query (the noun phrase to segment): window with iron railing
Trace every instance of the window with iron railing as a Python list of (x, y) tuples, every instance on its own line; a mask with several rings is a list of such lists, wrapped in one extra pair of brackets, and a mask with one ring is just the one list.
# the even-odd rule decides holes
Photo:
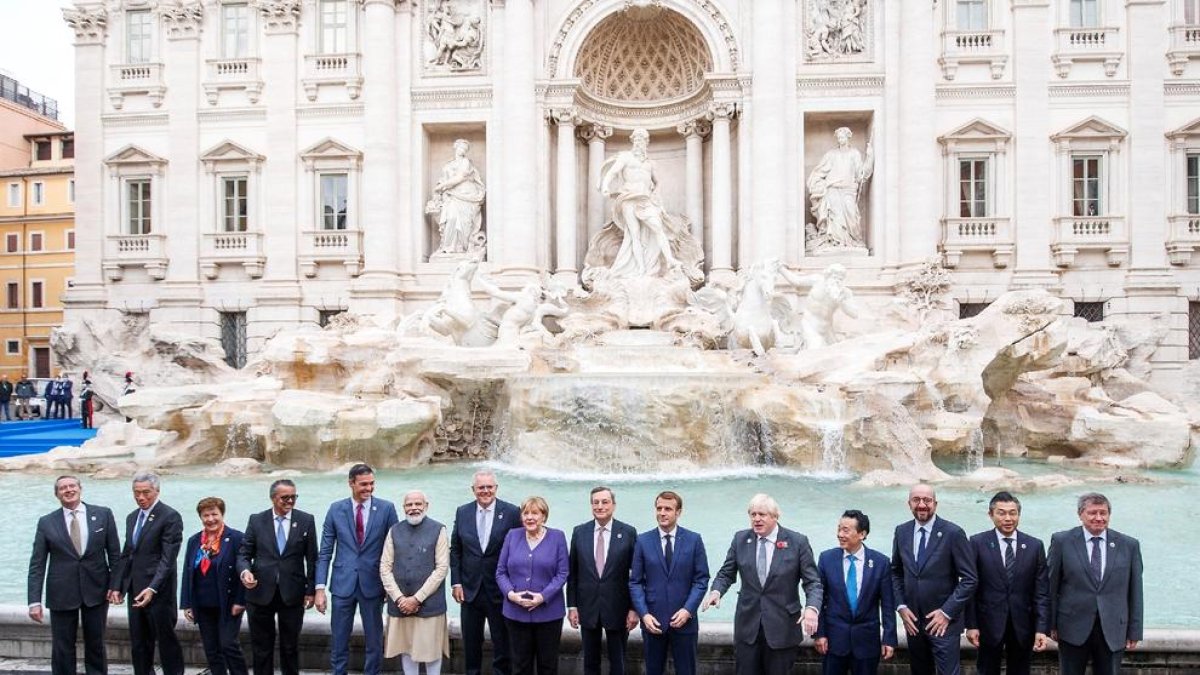
[(318, 325), (323, 328), (327, 326), (335, 316), (345, 313), (345, 310), (338, 309), (334, 310), (318, 310)]
[(1193, 360), (1200, 359), (1200, 302), (1189, 302), (1188, 323), (1188, 356), (1189, 360)]
[(1105, 302), (1101, 301), (1093, 302), (1075, 301), (1074, 304), (1073, 314), (1075, 317), (1082, 318), (1089, 322), (1100, 322), (1104, 320), (1105, 312)]
[(974, 317), (978, 315), (992, 304), (988, 302), (959, 302), (959, 319), (966, 319)]

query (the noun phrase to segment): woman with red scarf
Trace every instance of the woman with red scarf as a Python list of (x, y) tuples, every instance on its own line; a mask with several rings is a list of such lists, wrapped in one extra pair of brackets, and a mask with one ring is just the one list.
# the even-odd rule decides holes
[(210, 672), (214, 675), (247, 675), (247, 665), (238, 639), (245, 606), (244, 589), (237, 576), (236, 569), (237, 551), (241, 544), (244, 533), (224, 525), (225, 503), (218, 497), (206, 497), (197, 503), (197, 511), (204, 528), (188, 540), (185, 554), (180, 606), (187, 619), (198, 626)]

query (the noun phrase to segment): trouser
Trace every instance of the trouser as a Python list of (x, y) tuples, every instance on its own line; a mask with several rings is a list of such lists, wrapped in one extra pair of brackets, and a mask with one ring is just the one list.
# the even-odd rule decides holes
[(923, 628), (915, 635), (908, 636), (908, 648), (910, 655), (910, 672), (914, 675), (961, 675), (960, 654), (960, 643), (962, 624), (958, 622), (950, 625), (945, 635), (939, 637), (928, 635)]
[(76, 610), (50, 610), (50, 617), (52, 636), (52, 675), (77, 675), (76, 645), (77, 632), (82, 618), (85, 670), (86, 675), (101, 675), (107, 672), (106, 648), (104, 643), (108, 604), (102, 603), (93, 607), (83, 606)]
[(84, 429), (91, 429), (93, 426), (93, 403), (91, 399), (81, 401), (81, 424)]
[(17, 413), (17, 417), (21, 419), (27, 419), (31, 416), (30, 403), (30, 398), (18, 398), (16, 411)]
[(491, 635), (493, 654), (492, 675), (511, 675), (508, 636), (500, 598), (491, 599), (481, 590), (473, 600), (465, 602), (461, 605), (461, 616), (465, 670), (466, 675), (480, 675), (482, 666), (484, 623), (486, 622)]
[(216, 607), (198, 607), (191, 609), (200, 633), (210, 675), (247, 675), (247, 666), (239, 639), (239, 635), (242, 622), (242, 615), (232, 616), (229, 611)]
[(667, 627), (663, 621), (664, 633), (660, 635), (647, 634), (643, 627), (643, 647), (645, 666), (645, 675), (663, 675), (666, 671), (668, 653), (673, 661), (675, 675), (695, 675), (696, 667), (698, 633), (681, 634)]
[(360, 594), (350, 596), (334, 596), (332, 600), (331, 621), (331, 646), (330, 661), (334, 675), (345, 675), (348, 667), (350, 637), (353, 629), (356, 607), (362, 621), (365, 644), (365, 653), (363, 671), (365, 675), (376, 675), (381, 671), (383, 655), (383, 628), (382, 609), (384, 596), (364, 597)]
[(507, 624), (513, 675), (557, 675), (559, 648), (561, 640), (562, 624), (561, 619), (544, 622), (521, 622), (506, 619)]
[(163, 675), (182, 675), (184, 671), (184, 662), (182, 650), (175, 629), (178, 618), (176, 602), (172, 590), (160, 596), (156, 595), (146, 607), (138, 608), (133, 606), (135, 593), (127, 594), (129, 606), (128, 611), (132, 661), (135, 675), (154, 675), (154, 653), (157, 645)]
[(628, 639), (628, 632), (622, 627), (618, 629), (594, 628), (581, 627), (581, 633), (584, 675), (600, 675), (601, 671), (602, 645), (602, 639), (607, 638), (607, 655), (609, 662), (609, 675), (625, 675), (625, 655)]
[(1009, 675), (1029, 675), (1031, 669), (1032, 651), (1032, 642), (1023, 641), (1018, 638), (1010, 617), (1007, 622), (1004, 634), (999, 642), (992, 644), (981, 635), (981, 639), (977, 659), (977, 675), (1001, 675), (1002, 670), (1001, 665), (1003, 659), (1007, 662), (1005, 672)]
[(799, 645), (789, 647), (781, 649), (772, 649), (767, 642), (761, 623), (755, 642), (748, 644), (742, 641), (738, 641), (735, 646), (735, 675), (788, 675), (799, 651)]
[(7, 401), (0, 401), (0, 419), (12, 420), (12, 416), (10, 410), (10, 401), (6, 400)]
[(822, 675), (845, 675), (849, 673), (853, 675), (877, 675), (880, 656), (864, 659), (855, 657), (852, 653), (840, 656), (828, 652), (824, 657), (822, 664)]
[(269, 604), (248, 604), (253, 666), (254, 675), (274, 675), (274, 651), (276, 636), (276, 618), (278, 618), (278, 629), (280, 664), (280, 671), (286, 675), (299, 675), (299, 637), (303, 624), (305, 608), (302, 600), (290, 605), (284, 603), (277, 590)]
[(1083, 675), (1090, 660), (1092, 667), (1092, 675), (1117, 675), (1121, 670), (1121, 663), (1125, 650), (1111, 651), (1104, 637), (1100, 618), (1097, 614), (1094, 620), (1092, 630), (1086, 642), (1081, 645), (1073, 645), (1061, 639), (1058, 644), (1061, 675)]

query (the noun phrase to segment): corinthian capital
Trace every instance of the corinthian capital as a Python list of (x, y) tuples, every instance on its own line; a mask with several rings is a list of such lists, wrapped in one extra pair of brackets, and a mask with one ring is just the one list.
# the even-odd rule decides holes
[(91, 7), (67, 8), (62, 9), (64, 21), (75, 31), (76, 45), (103, 45), (106, 36), (107, 18), (107, 11), (101, 6)]
[(678, 124), (676, 128), (677, 132), (686, 138), (694, 136), (702, 138), (709, 134), (711, 130), (711, 123), (707, 120), (702, 118), (698, 118)]
[(736, 117), (739, 111), (737, 103), (733, 102), (714, 102), (709, 107), (706, 119), (710, 121), (723, 120), (731, 120)]
[(301, 10), (301, 0), (254, 0), (254, 6), (258, 9), (263, 21), (267, 33), (279, 33), (294, 32), (298, 27)]
[(198, 0), (193, 0), (189, 2), (178, 0), (173, 3), (162, 3), (157, 10), (166, 25), (168, 39), (182, 39), (199, 37), (204, 15), (203, 4)]
[(551, 123), (561, 126), (573, 126), (581, 122), (578, 110), (572, 107), (566, 107), (564, 108), (554, 108), (547, 110), (547, 120)]
[(578, 134), (581, 140), (589, 143), (595, 140), (603, 142), (613, 135), (613, 127), (597, 123), (584, 123), (579, 127)]

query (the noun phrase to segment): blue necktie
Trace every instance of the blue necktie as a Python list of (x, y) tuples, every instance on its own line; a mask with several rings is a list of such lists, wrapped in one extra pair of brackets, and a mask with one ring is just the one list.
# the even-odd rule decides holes
[(276, 534), (276, 540), (278, 551), (281, 555), (286, 547), (287, 537), (284, 527), (285, 518), (282, 516), (277, 516), (276, 519), (277, 523)]
[(927, 543), (926, 532), (926, 528), (922, 526), (919, 530), (919, 536), (918, 549), (916, 558), (918, 562), (922, 561), (925, 553)]
[(846, 584), (848, 599), (852, 614), (857, 612), (858, 598), (858, 585), (857, 572), (855, 562), (856, 559), (854, 555), (847, 555), (846, 559), (849, 565), (846, 577)]
[(133, 543), (136, 547), (140, 539), (140, 535), (146, 518), (145, 511), (140, 511), (138, 519), (135, 525), (135, 528), (133, 534)]

